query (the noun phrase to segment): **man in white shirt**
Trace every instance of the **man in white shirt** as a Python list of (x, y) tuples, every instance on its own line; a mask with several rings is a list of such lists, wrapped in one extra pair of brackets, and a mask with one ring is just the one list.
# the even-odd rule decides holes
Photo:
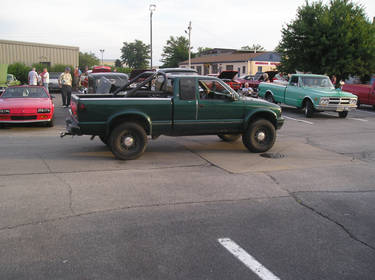
[(35, 68), (31, 68), (33, 69), (29, 72), (28, 77), (29, 85), (37, 85), (38, 83), (38, 75), (36, 71), (35, 72)]
[(40, 76), (41, 76), (41, 80), (43, 85), (45, 88), (47, 92), (49, 92), (48, 88), (49, 80), (49, 74), (46, 67), (45, 69), (44, 67), (43, 71)]

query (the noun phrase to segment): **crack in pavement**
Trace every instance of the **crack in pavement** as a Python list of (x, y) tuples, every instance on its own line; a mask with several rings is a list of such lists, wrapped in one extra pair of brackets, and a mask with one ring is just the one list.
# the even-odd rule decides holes
[(75, 212), (72, 205), (73, 203), (72, 204), (72, 199), (73, 189), (71, 185), (62, 178), (57, 175), (58, 174), (53, 174), (56, 178), (60, 180), (61, 182), (67, 186), (68, 190), (68, 194), (69, 208), (72, 214), (75, 215)]
[(92, 215), (106, 213), (114, 212), (124, 210), (140, 209), (144, 209), (158, 207), (180, 206), (191, 205), (209, 204), (222, 203), (227, 203), (248, 201), (268, 199), (290, 198), (289, 194), (284, 196), (265, 196), (237, 199), (231, 199), (199, 201), (178, 202), (172, 203), (160, 203), (145, 205), (137, 205), (127, 206), (101, 210), (85, 212), (81, 213), (77, 213), (73, 215), (68, 215), (60, 217), (26, 223), (10, 226), (1, 227), (0, 232), (6, 230), (11, 230), (26, 226), (35, 225), (40, 225), (45, 223), (66, 220), (73, 218)]
[(295, 201), (297, 203), (307, 209), (308, 209), (317, 215), (321, 217), (330, 222), (335, 224), (340, 228), (353, 240), (360, 243), (370, 249), (375, 251), (375, 247), (362, 240), (357, 237), (348, 229), (344, 225), (325, 214), (314, 208), (315, 207), (310, 206), (304, 202), (303, 201), (302, 199), (298, 197), (297, 193), (287, 191), (290, 195)]

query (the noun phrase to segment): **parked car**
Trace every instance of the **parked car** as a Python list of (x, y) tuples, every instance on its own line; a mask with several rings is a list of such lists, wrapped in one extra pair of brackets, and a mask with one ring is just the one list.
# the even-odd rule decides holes
[(50, 92), (57, 92), (61, 90), (58, 83), (58, 80), (61, 74), (62, 73), (56, 72), (53, 72), (49, 73), (49, 82), (48, 87)]
[(3, 93), (8, 86), (15, 86), (20, 85), (20, 83), (13, 74), (8, 74), (8, 65), (6, 64), (0, 64), (0, 95)]
[(12, 74), (7, 74), (7, 86), (15, 86), (20, 85), (20, 81), (16, 79), (16, 77)]
[(236, 91), (238, 91), (241, 87), (241, 83), (237, 82), (239, 81), (234, 80), (234, 78), (237, 74), (239, 72), (235, 71), (227, 70), (226, 71), (222, 71), (217, 77), (222, 80), (227, 84), (233, 89)]
[(340, 89), (335, 89), (328, 76), (323, 75), (303, 74), (293, 74), (290, 79), (289, 84), (283, 85), (267, 82), (260, 83), (259, 88), (259, 96), (264, 98), (268, 101), (282, 103), (304, 109), (305, 117), (311, 117), (315, 111), (319, 112), (326, 111), (337, 111), (340, 118), (345, 118), (350, 110), (354, 110), (357, 106), (357, 97), (349, 92), (345, 92)]
[(112, 93), (116, 91), (118, 89), (124, 86), (128, 81), (128, 75), (123, 73), (113, 72), (101, 72), (99, 73), (92, 73), (88, 75), (88, 84), (87, 93)]
[(344, 84), (342, 88), (342, 90), (349, 92), (357, 96), (358, 98), (357, 103), (357, 107), (358, 107), (362, 104), (372, 105), (375, 110), (375, 81), (371, 84)]
[(268, 78), (268, 80), (272, 82), (273, 81), (275, 76), (278, 72), (276, 71), (268, 71), (264, 72), (257, 72), (254, 77), (253, 80), (249, 80), (248, 82), (249, 86), (253, 88), (254, 90), (258, 90), (258, 87), (260, 83), (264, 81), (264, 74), (267, 74)]
[(212, 77), (196, 75), (168, 75), (162, 71), (158, 71), (150, 76), (134, 88), (129, 83), (119, 91), (112, 94), (104, 94), (72, 95), (71, 113), (66, 122), (67, 130), (61, 133), (61, 137), (68, 135), (87, 135), (98, 136), (109, 147), (116, 158), (124, 160), (139, 158), (146, 150), (148, 135), (155, 139), (161, 135), (179, 136), (184, 135), (217, 135), (226, 142), (236, 141), (242, 134), (242, 141), (250, 152), (265, 152), (273, 146), (276, 138), (276, 130), (283, 125), (284, 120), (281, 116), (281, 106), (257, 99), (242, 97), (220, 79)]
[(53, 126), (54, 106), (51, 97), (44, 87), (40, 86), (15, 86), (11, 87), (8, 87), (0, 97), (0, 124), (9, 123), (38, 123), (42, 122), (51, 127)]
[(111, 68), (112, 67), (106, 66), (94, 66), (92, 70), (92, 73), (106, 72), (110, 72), (112, 71)]
[(248, 83), (248, 81), (252, 81), (254, 79), (254, 75), (244, 75), (240, 77), (235, 80), (240, 83), (241, 83), (241, 88), (244, 87), (245, 83)]

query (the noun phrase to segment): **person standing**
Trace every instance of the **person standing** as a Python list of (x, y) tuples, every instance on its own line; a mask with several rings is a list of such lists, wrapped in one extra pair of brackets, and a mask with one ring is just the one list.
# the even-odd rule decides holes
[(58, 82), (59, 83), (59, 87), (61, 87), (62, 91), (62, 102), (64, 107), (68, 107), (70, 104), (72, 88), (72, 77), (70, 73), (70, 68), (68, 67), (66, 67), (64, 72), (60, 75)]
[(38, 75), (36, 71), (35, 72), (35, 68), (31, 68), (33, 69), (28, 73), (28, 79), (29, 85), (37, 85), (38, 83)]
[(73, 88), (76, 92), (77, 91), (79, 87), (80, 79), (81, 72), (78, 67), (77, 65), (74, 70), (73, 77)]
[(44, 67), (43, 71), (40, 76), (41, 76), (42, 84), (45, 88), (48, 93), (49, 91), (48, 87), (49, 81), (49, 74), (46, 67), (45, 69)]

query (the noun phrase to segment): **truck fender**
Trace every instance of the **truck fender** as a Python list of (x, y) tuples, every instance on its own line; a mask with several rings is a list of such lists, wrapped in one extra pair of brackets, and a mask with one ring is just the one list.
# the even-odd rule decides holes
[(305, 96), (302, 101), (299, 107), (300, 108), (304, 108), (306, 100), (309, 99), (313, 105), (315, 109), (315, 104), (313, 100), (312, 100), (310, 96)]
[(243, 130), (246, 130), (251, 121), (255, 119), (261, 118), (269, 120), (275, 127), (276, 129), (277, 123), (277, 117), (276, 113), (271, 110), (267, 109), (260, 108), (253, 111), (252, 111), (245, 117), (243, 125)]
[(106, 136), (110, 135), (112, 123), (118, 119), (125, 119), (130, 118), (128, 119), (140, 118), (145, 121), (146, 129), (148, 134), (152, 135), (152, 122), (150, 117), (143, 112), (136, 110), (127, 110), (119, 112), (111, 116), (108, 119), (106, 123)]

